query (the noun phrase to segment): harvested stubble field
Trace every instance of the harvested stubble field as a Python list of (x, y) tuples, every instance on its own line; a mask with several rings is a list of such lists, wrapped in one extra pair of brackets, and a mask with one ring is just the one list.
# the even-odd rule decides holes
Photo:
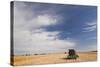
[(80, 57), (76, 60), (68, 60), (64, 58), (68, 55), (67, 54), (61, 53), (48, 54), (44, 54), (40, 55), (41, 54), (37, 55), (33, 55), (23, 56), (25, 55), (21, 56), (17, 56), (19, 55), (13, 57), (14, 61), (11, 63), (14, 65), (27, 65), (32, 64), (30, 65), (44, 64), (50, 64), (63, 63), (69, 63), (78, 62), (91, 61), (96, 61), (97, 59), (97, 52), (81, 52), (76, 54), (80, 55), (78, 56)]

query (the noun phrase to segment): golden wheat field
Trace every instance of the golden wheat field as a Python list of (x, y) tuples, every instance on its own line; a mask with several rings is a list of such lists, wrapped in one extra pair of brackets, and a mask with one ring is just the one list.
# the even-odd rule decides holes
[(91, 61), (96, 61), (97, 59), (97, 53), (95, 52), (81, 52), (76, 54), (80, 55), (78, 56), (80, 57), (76, 60), (70, 60), (64, 59), (67, 55), (68, 54), (60, 53), (49, 54), (45, 54), (39, 55), (41, 54), (37, 55), (33, 55), (23, 56), (25, 55), (21, 56), (14, 56), (13, 59), (14, 59), (13, 62), (10, 62), (14, 65), (27, 65), (32, 64), (30, 65), (44, 64), (50, 64), (63, 63), (67, 63), (72, 62), (70, 63), (74, 62), (78, 62)]

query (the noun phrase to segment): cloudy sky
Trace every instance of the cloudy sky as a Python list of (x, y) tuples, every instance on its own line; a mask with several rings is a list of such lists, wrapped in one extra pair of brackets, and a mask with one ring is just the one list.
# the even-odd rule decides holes
[(96, 30), (97, 18), (97, 10), (96, 6), (90, 6), (72, 5), (54, 4), (43, 3), (25, 2), (21, 2), (15, 1), (14, 4), (14, 54), (28, 54), (33, 53), (31, 54), (38, 53), (45, 53), (60, 52), (64, 52), (71, 48), (73, 48), (77, 50), (78, 51), (89, 51), (96, 50), (97, 46), (96, 39), (97, 33), (96, 35), (97, 29)]

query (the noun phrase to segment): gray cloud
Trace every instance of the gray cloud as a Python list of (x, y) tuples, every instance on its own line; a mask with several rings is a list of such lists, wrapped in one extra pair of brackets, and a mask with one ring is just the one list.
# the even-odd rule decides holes
[(55, 14), (55, 10), (54, 12), (51, 8), (49, 10), (45, 10), (41, 12), (40, 11), (36, 11), (37, 8), (41, 6), (37, 4), (33, 5), (30, 5), (26, 3), (22, 2), (18, 3), (20, 2), (15, 2), (14, 7), (15, 7), (14, 10), (14, 54), (19, 54), (34, 53), (41, 53), (45, 52), (45, 53), (57, 51), (65, 51), (65, 49), (60, 49), (63, 48), (71, 48), (75, 46), (76, 46), (76, 42), (69, 40), (65, 40), (67, 41), (63, 40), (55, 39), (58, 33), (59, 33), (58, 31), (52, 32), (48, 32), (41, 28), (40, 30), (40, 27), (45, 26), (56, 24), (57, 24), (57, 22), (62, 20), (61, 17), (61, 16)]

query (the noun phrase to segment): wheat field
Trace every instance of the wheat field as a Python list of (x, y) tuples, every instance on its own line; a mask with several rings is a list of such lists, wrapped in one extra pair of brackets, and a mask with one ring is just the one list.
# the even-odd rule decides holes
[(68, 60), (64, 58), (68, 55), (67, 54), (61, 53), (48, 54), (44, 54), (40, 55), (41, 54), (37, 55), (39, 54), (33, 55), (27, 55), (29, 56), (23, 55), (24, 56), (18, 55), (20, 56), (16, 55), (18, 56), (13, 56), (13, 62), (10, 63), (14, 65), (14, 66), (19, 65), (31, 65), (29, 64), (33, 65), (44, 64), (50, 64), (63, 63), (72, 63), (79, 62), (92, 61), (96, 61), (97, 59), (97, 53), (95, 52), (81, 52), (76, 54), (80, 55), (78, 56), (80, 57), (76, 60)]

